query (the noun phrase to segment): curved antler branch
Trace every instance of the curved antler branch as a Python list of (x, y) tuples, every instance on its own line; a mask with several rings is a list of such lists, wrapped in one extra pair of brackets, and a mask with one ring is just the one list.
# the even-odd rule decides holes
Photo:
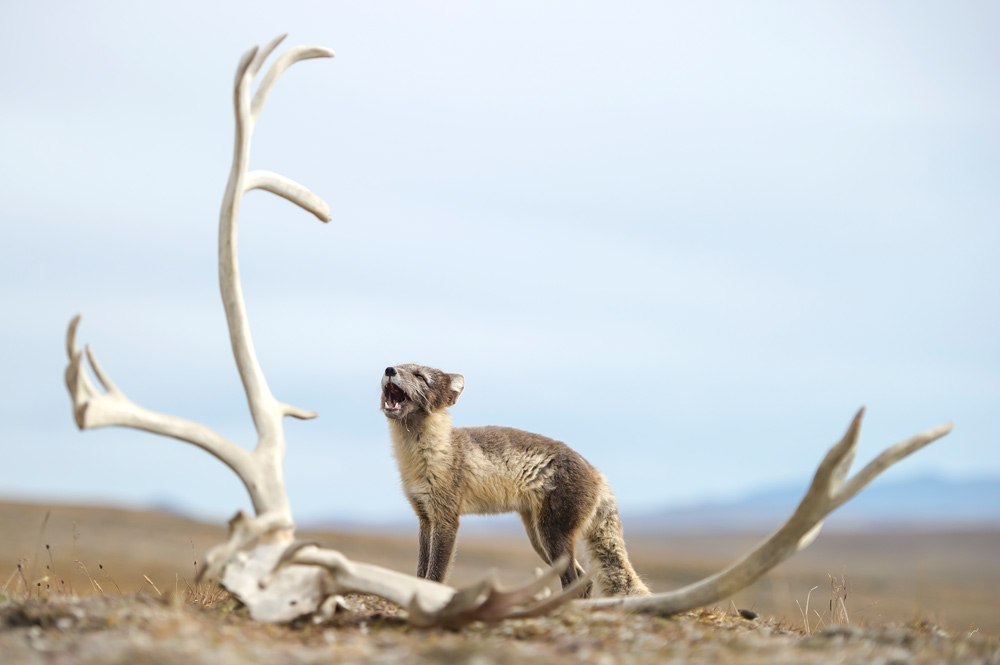
[(953, 426), (950, 422), (919, 434), (915, 435), (886, 449), (859, 471), (848, 481), (843, 484), (832, 501), (831, 512), (845, 503), (855, 496), (876, 477), (892, 465), (952, 431)]
[(570, 561), (565, 556), (527, 585), (504, 590), (493, 575), (478, 583), (459, 589), (423, 578), (411, 576), (378, 566), (349, 560), (339, 552), (319, 547), (311, 543), (297, 543), (285, 549), (274, 570), (285, 570), (289, 565), (310, 566), (322, 569), (326, 575), (325, 589), (329, 594), (367, 593), (377, 595), (407, 609), (409, 622), (415, 626), (456, 628), (478, 621), (491, 622), (542, 615), (578, 596), (590, 581), (582, 575), (573, 584), (557, 594), (546, 596), (549, 586), (559, 580), (559, 576)]
[(251, 117), (255, 122), (258, 118), (266, 100), (278, 79), (290, 66), (302, 60), (309, 59), (335, 56), (334, 51), (325, 47), (317, 46), (300, 46), (291, 49), (278, 58), (265, 75), (258, 87), (251, 104)]
[(250, 79), (255, 78), (263, 64), (274, 51), (287, 37), (287, 33), (282, 33), (270, 41), (262, 48), (256, 48), (253, 56), (248, 66), (248, 71)]
[[(65, 379), (73, 402), (75, 420), (81, 429), (118, 425), (140, 429), (195, 444), (221, 460), (235, 472), (248, 490), (257, 516), (267, 515), (284, 524), (291, 524), (291, 514), (282, 471), (285, 443), (281, 420), (287, 416), (303, 419), (315, 418), (316, 413), (277, 401), (269, 389), (255, 353), (240, 282), (237, 254), (237, 223), (242, 196), (250, 189), (262, 189), (286, 198), (325, 221), (330, 217), (329, 205), (301, 184), (275, 173), (264, 171), (247, 172), (255, 117), (277, 79), (290, 65), (303, 59), (333, 54), (320, 47), (295, 47), (279, 58), (267, 73), (252, 104), (250, 90), (254, 77), (284, 38), (282, 34), (264, 46), (252, 48), (243, 54), (237, 67), (234, 85), (235, 136), (233, 161), (220, 213), (219, 246), (219, 271), (220, 287), (234, 356), (258, 435), (257, 445), (253, 451), (239, 447), (202, 424), (148, 410), (130, 401), (104, 371), (89, 347), (83, 353), (77, 349), (75, 339), (79, 316), (71, 322), (67, 336), (68, 365)], [(269, 538), (290, 539), (292, 531), (290, 527), (281, 530), (270, 530)], [(100, 386), (94, 386), (84, 365), (89, 364)]]
[(809, 545), (817, 536), (826, 516), (854, 496), (881, 472), (901, 459), (949, 433), (953, 429), (950, 423), (933, 428), (888, 448), (851, 479), (845, 480), (854, 457), (864, 408), (855, 416), (842, 439), (830, 449), (818, 467), (811, 485), (791, 517), (771, 536), (752, 551), (724, 570), (703, 580), (674, 591), (642, 597), (609, 598), (580, 601), (596, 607), (618, 607), (635, 611), (671, 615), (719, 601), (748, 586), (793, 554)]
[[(88, 345), (83, 352), (76, 347), (76, 333), (81, 318), (78, 314), (70, 323), (67, 331), (66, 348), (69, 362), (65, 372), (65, 381), (73, 403), (74, 420), (81, 430), (113, 426), (129, 427), (191, 443), (211, 454), (231, 468), (242, 480), (256, 508), (264, 506), (266, 502), (257, 489), (259, 481), (249, 452), (204, 425), (186, 419), (149, 410), (131, 401), (112, 381)], [(88, 362), (100, 385), (100, 389), (91, 382), (85, 366)]]
[(282, 175), (268, 171), (260, 170), (255, 170), (246, 175), (244, 191), (249, 191), (255, 189), (261, 189), (286, 199), (313, 214), (322, 222), (329, 222), (331, 218), (330, 208), (325, 201), (302, 185)]
[(278, 77), (292, 64), (306, 58), (333, 56), (333, 51), (320, 47), (296, 47), (283, 54), (270, 68), (251, 103), (249, 89), (253, 79), (265, 60), (283, 39), (283, 34), (261, 49), (255, 48), (244, 54), (238, 66), (234, 94), (236, 129), (233, 162), (220, 214), (219, 239), (219, 271), (220, 287), (235, 361), (243, 383), (252, 417), (259, 436), (257, 452), (279, 465), (284, 452), (284, 440), (280, 421), (283, 416), (310, 417), (312, 413), (298, 408), (278, 403), (271, 392), (256, 355), (240, 283), (237, 242), (239, 208), (243, 194), (251, 189), (263, 189), (288, 199), (325, 221), (330, 217), (329, 207), (322, 199), (303, 186), (281, 175), (265, 171), (248, 172), (250, 149), (255, 120)]

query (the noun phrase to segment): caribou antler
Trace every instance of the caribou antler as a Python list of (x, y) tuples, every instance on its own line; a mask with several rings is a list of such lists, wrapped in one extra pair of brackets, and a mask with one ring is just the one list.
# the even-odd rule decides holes
[[(179, 418), (150, 411), (130, 401), (109, 379), (88, 347), (85, 355), (103, 390), (99, 390), (91, 381), (84, 366), (84, 354), (77, 350), (75, 339), (79, 316), (72, 320), (67, 336), (67, 350), (70, 362), (66, 372), (66, 382), (73, 401), (75, 420), (81, 429), (116, 425), (141, 429), (193, 443), (219, 458), (237, 474), (249, 493), (256, 516), (252, 519), (240, 514), (232, 522), (229, 542), (210, 551), (205, 572), (222, 575), (222, 583), (238, 596), (257, 590), (259, 578), (245, 574), (246, 566), (230, 566), (237, 552), (249, 546), (267, 549), (277, 542), (283, 547), (293, 540), (294, 526), (282, 470), (286, 444), (281, 420), (286, 416), (307, 419), (317, 414), (277, 401), (271, 392), (256, 356), (240, 283), (237, 244), (239, 206), (244, 193), (257, 188), (279, 195), (312, 213), (322, 221), (330, 221), (329, 205), (305, 187), (281, 175), (267, 171), (248, 171), (252, 133), (268, 96), (281, 74), (299, 60), (334, 56), (333, 50), (315, 46), (301, 46), (289, 50), (272, 64), (251, 100), (250, 87), (265, 61), (284, 38), (283, 34), (262, 48), (252, 48), (239, 60), (234, 87), (235, 135), (234, 157), (219, 217), (219, 283), (234, 355), (258, 437), (253, 451), (242, 448), (203, 425)], [(284, 575), (293, 580), (290, 584), (304, 591), (300, 599), (283, 597), (255, 615), (276, 621), (312, 611), (319, 592), (319, 572), (307, 568)], [(284, 603), (283, 612), (267, 614), (274, 606)], [(240, 562), (256, 561), (252, 554)]]
[(374, 565), (350, 561), (339, 552), (321, 548), (312, 543), (298, 543), (286, 549), (277, 562), (275, 571), (293, 564), (319, 567), (326, 572), (326, 591), (331, 594), (364, 593), (378, 595), (408, 610), (408, 621), (415, 626), (456, 628), (477, 621), (494, 622), (512, 618), (524, 618), (542, 615), (578, 596), (590, 581), (586, 576), (581, 576), (570, 586), (553, 595), (548, 595), (550, 585), (556, 581), (569, 563), (568, 557), (563, 557), (525, 586), (508, 589), (501, 588), (494, 574), (480, 582), (458, 590), (441, 583), (400, 573)]
[(280, 175), (264, 171), (247, 172), (253, 128), (269, 93), (280, 75), (292, 64), (302, 59), (333, 56), (333, 51), (320, 47), (308, 46), (291, 49), (273, 64), (251, 101), (249, 87), (265, 60), (285, 37), (281, 35), (261, 49), (255, 48), (244, 54), (237, 69), (234, 102), (236, 114), (236, 137), (233, 162), (220, 214), (219, 235), (219, 270), (220, 288), (236, 364), (242, 380), (258, 437), (254, 451), (242, 448), (203, 425), (177, 417), (153, 412), (130, 401), (105, 374), (90, 348), (86, 348), (86, 357), (103, 390), (98, 390), (90, 380), (84, 367), (84, 354), (77, 350), (75, 341), (79, 315), (71, 321), (67, 335), (67, 351), (70, 361), (66, 374), (66, 382), (73, 402), (75, 419), (80, 429), (114, 426), (132, 427), (175, 438), (197, 445), (227, 464), (246, 486), (257, 515), (273, 514), (291, 525), (292, 519), (281, 468), (286, 445), (281, 420), (285, 416), (307, 419), (317, 415), (277, 401), (271, 393), (256, 356), (240, 284), (236, 243), (239, 206), (243, 194), (252, 189), (262, 189), (279, 195), (311, 212), (323, 221), (330, 221), (330, 211), (326, 203), (303, 186)]
[[(252, 133), (268, 96), (281, 74), (299, 60), (334, 56), (333, 51), (316, 45), (291, 48), (272, 64), (251, 99), (250, 86), (266, 60), (285, 37), (281, 35), (262, 48), (251, 49), (240, 60), (235, 78), (234, 99), (236, 122), (234, 156), (219, 218), (219, 283), (234, 356), (258, 436), (254, 450), (244, 449), (203, 425), (174, 416), (156, 413), (134, 403), (111, 381), (88, 346), (84, 353), (76, 348), (76, 333), (80, 318), (75, 316), (68, 328), (66, 381), (73, 403), (75, 420), (81, 429), (115, 426), (133, 427), (195, 444), (221, 460), (237, 474), (251, 496), (255, 517), (239, 513), (230, 522), (230, 539), (208, 552), (200, 577), (220, 577), (223, 585), (247, 604), (254, 618), (277, 622), (318, 611), (329, 595), (351, 591), (379, 594), (408, 608), (413, 621), (422, 625), (458, 625), (476, 620), (493, 620), (545, 611), (573, 597), (565, 592), (538, 603), (534, 593), (560, 573), (551, 567), (538, 581), (521, 589), (501, 592), (495, 584), (485, 583), (461, 590), (363, 563), (352, 562), (336, 551), (293, 546), (294, 524), (281, 470), (286, 446), (281, 420), (286, 416), (307, 419), (317, 414), (278, 401), (272, 394), (256, 356), (239, 277), (237, 239), (239, 207), (244, 193), (254, 189), (265, 190), (291, 201), (325, 222), (330, 220), (329, 205), (305, 187), (281, 175), (263, 170), (248, 171)], [(95, 387), (84, 366), (88, 363), (100, 385)]]
[(760, 545), (723, 571), (675, 591), (639, 597), (609, 598), (580, 601), (596, 607), (619, 607), (634, 611), (670, 615), (707, 605), (724, 599), (745, 588), (786, 559), (811, 544), (818, 535), (826, 516), (852, 498), (884, 470), (905, 457), (952, 431), (951, 423), (933, 428), (889, 447), (851, 478), (846, 479), (854, 458), (864, 412), (862, 408), (855, 416), (842, 439), (830, 449), (818, 468), (811, 484), (801, 502), (786, 523)]
[(267, 621), (285, 621), (307, 613), (323, 613), (326, 599), (349, 593), (366, 593), (380, 596), (407, 609), (409, 622), (422, 627), (439, 626), (454, 628), (476, 621), (492, 622), (543, 614), (577, 597), (588, 581), (585, 576), (557, 594), (544, 597), (551, 582), (558, 580), (569, 559), (561, 559), (538, 575), (534, 581), (522, 587), (503, 590), (492, 577), (462, 589), (370, 564), (352, 561), (338, 551), (322, 548), (312, 543), (267, 538), (269, 532), (287, 528), (282, 521), (266, 516), (251, 520), (241, 512), (230, 520), (230, 540), (212, 549), (206, 556), (207, 567), (201, 570), (199, 578), (224, 572), (223, 583), (249, 607), (254, 618)]
[[(281, 468), (286, 447), (282, 423), (285, 416), (307, 419), (317, 414), (278, 401), (271, 393), (255, 353), (239, 277), (237, 238), (239, 206), (244, 193), (254, 189), (269, 191), (295, 203), (323, 221), (330, 221), (328, 204), (305, 187), (276, 173), (248, 170), (252, 133), (268, 96), (281, 74), (291, 65), (303, 59), (334, 56), (332, 50), (314, 46), (300, 46), (287, 51), (271, 66), (251, 100), (250, 87), (265, 61), (284, 38), (283, 34), (262, 48), (254, 48), (244, 54), (237, 68), (234, 92), (236, 124), (234, 156), (219, 218), (219, 283), (234, 355), (258, 437), (254, 450), (244, 449), (203, 425), (177, 417), (153, 412), (130, 401), (105, 373), (88, 347), (85, 355), (101, 387), (94, 386), (86, 372), (84, 354), (75, 347), (79, 316), (72, 320), (67, 335), (67, 351), (70, 360), (65, 377), (73, 402), (75, 419), (81, 430), (107, 426), (132, 427), (194, 443), (218, 458), (234, 471), (249, 492), (256, 517), (250, 518), (240, 514), (232, 522), (229, 542), (210, 551), (205, 574), (223, 574), (223, 584), (238, 595), (248, 587), (256, 589), (258, 580), (236, 574), (241, 568), (230, 565), (237, 552), (247, 547), (285, 546), (293, 540), (294, 525)], [(319, 572), (302, 568), (294, 576), (298, 585), (319, 593)], [(307, 597), (298, 602), (291, 598), (295, 611), (268, 618), (290, 618), (313, 609)]]

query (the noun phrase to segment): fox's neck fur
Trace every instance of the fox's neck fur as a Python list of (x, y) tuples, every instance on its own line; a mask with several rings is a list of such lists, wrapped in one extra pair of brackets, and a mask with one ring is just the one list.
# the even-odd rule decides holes
[(452, 441), (453, 429), (451, 415), (445, 410), (427, 414), (423, 417), (405, 421), (389, 421), (394, 452), (403, 478), (404, 486), (416, 482), (433, 482), (448, 473), (455, 461), (456, 451)]

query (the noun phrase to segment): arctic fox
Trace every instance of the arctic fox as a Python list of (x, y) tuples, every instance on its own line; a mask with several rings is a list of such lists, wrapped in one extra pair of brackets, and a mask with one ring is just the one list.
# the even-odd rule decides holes
[(604, 476), (567, 445), (539, 435), (504, 427), (453, 428), (447, 408), (455, 404), (464, 387), (464, 376), (414, 364), (405, 364), (386, 368), (382, 377), (380, 407), (389, 421), (392, 442), (405, 493), (419, 520), (418, 576), (443, 582), (452, 560), (460, 514), (519, 513), (534, 550), (549, 565), (565, 554), (571, 563), (560, 577), (564, 588), (584, 572), (574, 557), (575, 540), (582, 535), (597, 566), (601, 591), (607, 595), (641, 595), (650, 593), (633, 568), (626, 553), (621, 523), (615, 499)]

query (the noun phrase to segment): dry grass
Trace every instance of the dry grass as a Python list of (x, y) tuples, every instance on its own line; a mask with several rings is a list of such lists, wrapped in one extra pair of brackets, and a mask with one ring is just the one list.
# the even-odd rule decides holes
[(839, 625), (850, 625), (850, 620), (846, 604), (848, 593), (848, 587), (846, 577), (842, 575), (839, 579), (833, 575), (829, 575), (831, 590), (831, 597), (829, 605), (829, 614), (831, 623)]
[(30, 664), (151, 663), (187, 665), (245, 663), (474, 663), (478, 665), (540, 663), (737, 663), (741, 665), (799, 663), (885, 663), (1000, 662), (997, 640), (978, 636), (951, 636), (928, 624), (871, 628), (832, 627), (805, 637), (799, 630), (768, 618), (748, 621), (728, 613), (707, 610), (670, 618), (587, 611), (572, 606), (540, 619), (510, 621), (495, 625), (473, 625), (461, 631), (415, 630), (402, 621), (399, 609), (376, 598), (357, 596), (347, 598), (354, 610), (323, 624), (263, 625), (249, 620), (233, 602), (205, 608), (180, 600), (134, 595), (38, 600), (0, 603), (0, 649), (5, 662)]
[[(948, 603), (963, 597), (964, 577), (953, 573), (944, 557), (918, 581), (921, 597), (932, 606), (905, 604), (897, 616), (866, 616), (863, 587), (878, 584), (868, 592), (887, 600), (915, 587), (892, 547), (879, 559), (857, 539), (834, 543), (826, 552), (777, 574), (718, 609), (710, 609), (669, 619), (567, 608), (547, 618), (473, 627), (460, 632), (414, 630), (404, 622), (399, 608), (373, 597), (350, 597), (355, 611), (326, 624), (260, 625), (248, 619), (239, 604), (215, 584), (194, 584), (200, 553), (223, 537), (223, 529), (159, 513), (0, 503), (0, 564), (0, 622), (0, 652), (3, 663), (171, 663), (316, 662), (603, 663), (618, 662), (769, 663), (878, 662), (975, 662), (1000, 664), (994, 606), (980, 611), (977, 622), (955, 621), (942, 627), (927, 618), (957, 616)], [(457, 583), (475, 581), (487, 566), (499, 567), (501, 579), (512, 582), (528, 577), (537, 561), (519, 534), (501, 538), (465, 538), (454, 577)], [(701, 542), (701, 559), (688, 553), (666, 553), (637, 538), (636, 567), (647, 572), (654, 589), (675, 586), (716, 567), (715, 543)], [(350, 556), (408, 571), (413, 566), (413, 536), (323, 533), (302, 534), (340, 549)], [(992, 599), (996, 597), (995, 577), (969, 568), (969, 553), (953, 540), (949, 543), (959, 565)], [(838, 568), (838, 547), (863, 553), (865, 563), (847, 563), (851, 578), (826, 574)], [(830, 587), (829, 598), (817, 599), (818, 576)], [(913, 542), (902, 538), (911, 560), (916, 559)], [(975, 541), (983, 545), (996, 544), (995, 535)], [(892, 534), (878, 534), (883, 549)], [(722, 549), (746, 549), (732, 541)], [(939, 550), (929, 549), (930, 560), (936, 560)], [(806, 601), (799, 612), (794, 600)], [(848, 617), (848, 585), (852, 606)]]
[[(809, 599), (810, 628), (848, 622), (846, 617), (835, 618), (838, 601), (831, 586), (831, 576), (845, 583), (842, 610), (849, 611), (849, 625), (861, 627), (929, 620), (956, 634), (963, 631), (1000, 635), (1000, 566), (996, 565), (996, 552), (1000, 551), (1000, 531), (913, 532), (882, 531), (869, 533), (825, 533), (808, 549), (800, 553), (733, 598), (735, 604), (803, 626), (802, 611), (810, 589), (817, 587)], [(630, 539), (637, 568), (645, 574), (654, 589), (668, 589), (692, 582), (734, 559), (758, 542), (763, 534), (669, 534), (652, 537), (641, 536)]]

